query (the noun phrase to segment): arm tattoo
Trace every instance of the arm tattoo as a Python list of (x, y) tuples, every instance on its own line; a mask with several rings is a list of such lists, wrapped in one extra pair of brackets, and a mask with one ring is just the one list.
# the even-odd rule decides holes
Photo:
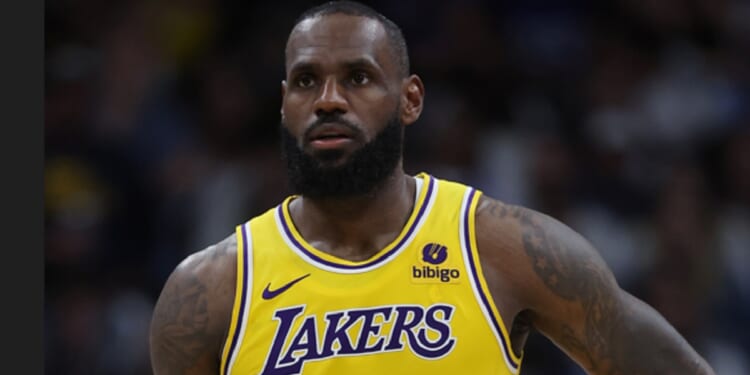
[[(177, 270), (173, 276), (174, 280), (169, 280), (154, 310), (154, 315), (152, 323), (152, 356), (160, 363), (155, 369), (160, 374), (184, 374), (193, 367), (220, 343), (221, 335), (211, 328), (209, 318), (208, 288), (204, 280), (191, 269)], [(198, 262), (211, 261), (201, 257)]]
[(155, 310), (154, 322), (161, 337), (157, 345), (154, 349), (157, 355), (169, 362), (169, 368), (181, 373), (187, 368), (194, 364), (197, 359), (207, 346), (206, 333), (208, 318), (207, 306), (205, 294), (206, 290), (197, 277), (192, 276), (184, 286), (177, 285), (165, 293), (162, 307)]
[[(618, 358), (606, 358), (612, 355), (619, 357), (625, 353), (612, 353), (612, 346), (616, 325), (621, 313), (615, 296), (611, 295), (612, 281), (607, 278), (594, 256), (583, 252), (574, 252), (563, 241), (559, 241), (559, 237), (570, 236), (566, 233), (550, 233), (530, 211), (516, 208), (521, 226), (524, 249), (531, 261), (534, 271), (550, 291), (566, 301), (577, 302), (582, 306), (585, 315), (584, 336), (579, 340), (571, 327), (563, 324), (563, 343), (586, 356), (596, 371), (596, 363), (608, 363), (612, 366), (610, 373), (615, 374), (621, 372)], [(585, 277), (579, 277), (582, 271), (589, 274)]]
[(577, 355), (580, 360), (587, 363), (587, 370), (597, 374), (697, 374), (712, 373), (710, 368), (679, 334), (655, 310), (633, 297), (624, 297), (612, 274), (598, 254), (581, 236), (563, 225), (525, 208), (491, 201), (488, 212), (498, 219), (511, 218), (520, 224), (523, 249), (531, 264), (533, 271), (547, 289), (563, 301), (577, 305), (581, 308), (580, 327), (571, 322), (556, 322), (555, 338), (563, 348)]
[(556, 340), (567, 350), (571, 351), (588, 363), (590, 371), (603, 372), (602, 366), (611, 370), (606, 373), (615, 374), (620, 373), (622, 353), (613, 353), (613, 342), (616, 324), (622, 313), (619, 309), (616, 297), (611, 295), (613, 280), (608, 277), (594, 253), (583, 252), (569, 247), (571, 234), (560, 230), (558, 226), (545, 223), (542, 216), (520, 206), (508, 205), (488, 199), (487, 212), (495, 218), (503, 220), (510, 219), (520, 225), (523, 249), (530, 262), (534, 272), (548, 290), (562, 300), (579, 305), (583, 312), (583, 325), (578, 330), (566, 323), (559, 323)]

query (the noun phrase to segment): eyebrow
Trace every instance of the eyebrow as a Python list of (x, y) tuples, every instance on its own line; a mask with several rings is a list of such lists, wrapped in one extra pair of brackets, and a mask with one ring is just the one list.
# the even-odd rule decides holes
[(307, 61), (303, 61), (299, 62), (293, 63), (289, 70), (290, 72), (303, 71), (311, 71), (316, 69), (319, 65), (319, 64), (313, 62)]
[(373, 59), (369, 58), (358, 58), (353, 60), (344, 62), (343, 64), (347, 69), (365, 68), (376, 69), (380, 70), (379, 66)]
[[(372, 58), (368, 58), (360, 57), (344, 62), (340, 64), (349, 70), (360, 68), (366, 68), (370, 69), (383, 70)], [(320, 69), (320, 63), (312, 61), (302, 60), (292, 64), (289, 71), (291, 72), (308, 71), (314, 71)]]

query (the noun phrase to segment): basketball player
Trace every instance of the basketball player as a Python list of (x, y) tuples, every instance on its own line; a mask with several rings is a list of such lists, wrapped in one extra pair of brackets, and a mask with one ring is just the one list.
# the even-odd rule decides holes
[(286, 47), (286, 77), (282, 83), (281, 128), (290, 181), (296, 195), (237, 228), (234, 235), (184, 260), (169, 277), (156, 305), (151, 328), (151, 351), (154, 374), (518, 374), (522, 365), (524, 343), (530, 330), (537, 329), (591, 374), (713, 374), (711, 368), (658, 312), (619, 288), (609, 269), (587, 241), (552, 217), (493, 199), (473, 188), (426, 174), (406, 175), (402, 167), (402, 141), (405, 127), (416, 122), (422, 112), (425, 89), (419, 77), (410, 73), (406, 45), (398, 27), (374, 10), (355, 3), (341, 2), (322, 5), (304, 13), (291, 31)]

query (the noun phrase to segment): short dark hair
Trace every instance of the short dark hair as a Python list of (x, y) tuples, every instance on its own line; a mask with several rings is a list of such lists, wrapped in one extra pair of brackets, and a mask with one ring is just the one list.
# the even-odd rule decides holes
[(410, 66), (407, 47), (405, 39), (401, 30), (395, 23), (380, 13), (368, 6), (357, 2), (341, 0), (343, 1), (331, 1), (311, 8), (302, 13), (294, 23), (294, 28), (303, 21), (314, 17), (336, 14), (343, 14), (364, 17), (375, 20), (381, 23), (385, 29), (391, 46), (398, 60), (399, 72), (402, 77), (406, 77), (410, 72)]

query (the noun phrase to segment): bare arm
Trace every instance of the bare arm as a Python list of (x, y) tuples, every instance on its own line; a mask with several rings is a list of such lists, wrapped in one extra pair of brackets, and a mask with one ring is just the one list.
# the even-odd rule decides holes
[[(501, 225), (504, 234), (515, 233), (515, 238), (498, 242), (504, 245), (502, 256), (508, 255), (517, 272), (510, 272), (507, 281), (515, 286), (517, 312), (523, 311), (533, 326), (550, 339), (591, 374), (715, 374), (708, 364), (666, 320), (651, 307), (621, 289), (597, 251), (582, 237), (563, 224), (550, 217), (524, 208), (506, 205), (483, 197), (478, 215), (478, 225)], [(498, 268), (492, 254), (485, 250), (482, 256), (488, 259), (489, 268)]]
[(233, 236), (218, 244), (188, 257), (175, 269), (168, 279), (157, 302), (153, 313), (150, 331), (150, 348), (152, 368), (155, 375), (213, 375), (219, 373), (221, 351), (229, 323), (235, 286), (236, 244)]

